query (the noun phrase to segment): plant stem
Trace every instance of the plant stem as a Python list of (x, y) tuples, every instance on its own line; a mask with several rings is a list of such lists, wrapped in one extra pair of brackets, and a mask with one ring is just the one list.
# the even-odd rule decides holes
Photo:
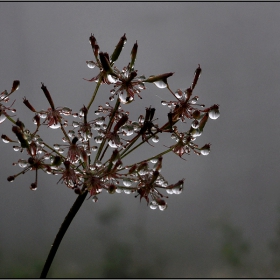
[(58, 232), (52, 245), (48, 256), (43, 269), (41, 273), (40, 278), (46, 278), (56, 253), (61, 242), (68, 228), (76, 214), (80, 208), (85, 199), (87, 195), (88, 191), (85, 191), (83, 194), (79, 195), (65, 218)]

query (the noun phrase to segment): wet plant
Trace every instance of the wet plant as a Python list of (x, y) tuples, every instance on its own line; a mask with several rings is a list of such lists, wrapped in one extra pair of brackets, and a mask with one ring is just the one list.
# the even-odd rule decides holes
[[(137, 41), (133, 46), (128, 65), (119, 70), (115, 64), (127, 40), (125, 33), (120, 39), (111, 55), (105, 52), (101, 52), (95, 36), (91, 34), (89, 41), (93, 51), (93, 60), (86, 62), (88, 67), (97, 70), (97, 75), (90, 79), (84, 79), (95, 84), (95, 89), (87, 105), (81, 105), (78, 114), (67, 107), (57, 107), (47, 86), (41, 82), (41, 89), (48, 102), (46, 110), (38, 110), (33, 107), (27, 98), (23, 96), (23, 104), (31, 111), (34, 127), (28, 130), (12, 108), (14, 102), (9, 106), (5, 105), (9, 102), (11, 94), (18, 90), (20, 82), (14, 80), (11, 91), (4, 90), (0, 95), (0, 124), (7, 119), (12, 123), (12, 132), (7, 135), (2, 134), (1, 139), (6, 143), (11, 143), (14, 151), (20, 152), (20, 159), (12, 165), (20, 167), (21, 171), (9, 176), (7, 181), (12, 182), (22, 175), (30, 171), (35, 171), (35, 179), (30, 185), (30, 189), (34, 191), (40, 186), (37, 174), (42, 172), (59, 177), (58, 183), (64, 184), (76, 194), (77, 198), (61, 226), (55, 239), (41, 274), (41, 279), (46, 277), (60, 243), (71, 222), (87, 196), (91, 198), (93, 202), (97, 202), (103, 192), (111, 194), (118, 193), (132, 194), (136, 197), (143, 198), (151, 209), (158, 209), (162, 211), (167, 208), (167, 195), (183, 193), (184, 177), (170, 184), (161, 173), (165, 155), (171, 152), (183, 159), (183, 155), (188, 155), (192, 152), (198, 155), (207, 155), (211, 152), (209, 143), (199, 147), (194, 141), (202, 134), (208, 120), (219, 118), (219, 105), (215, 104), (209, 107), (197, 103), (199, 96), (194, 96), (193, 92), (202, 72), (200, 65), (196, 69), (188, 87), (174, 91), (169, 87), (168, 80), (173, 76), (173, 72), (149, 76), (139, 75), (135, 67), (138, 45)], [(150, 106), (142, 110), (145, 114), (140, 114), (137, 120), (130, 119), (129, 110), (129, 104), (145, 97), (146, 84), (154, 84), (157, 88), (166, 89), (171, 95), (171, 101), (162, 101), (161, 104), (167, 107), (165, 119), (156, 121), (162, 125), (155, 124), (156, 108)], [(151, 150), (158, 143), (163, 134), (168, 134), (175, 143), (168, 147), (163, 145), (163, 151), (144, 160), (130, 164), (126, 164), (126, 157), (136, 151), (140, 146), (145, 145)], [(89, 112), (92, 108), (100, 86), (108, 87), (108, 102), (95, 107), (95, 118), (89, 119)], [(44, 141), (39, 134), (40, 130), (45, 128), (53, 132), (61, 129), (63, 136), (60, 143), (49, 144)], [(178, 122), (183, 122), (185, 128), (181, 132), (177, 125)]]

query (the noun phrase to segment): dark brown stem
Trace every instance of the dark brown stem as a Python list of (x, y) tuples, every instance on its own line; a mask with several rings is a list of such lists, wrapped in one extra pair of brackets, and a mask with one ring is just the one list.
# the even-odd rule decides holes
[(40, 278), (46, 278), (56, 253), (61, 242), (68, 228), (76, 214), (80, 208), (85, 199), (87, 195), (88, 191), (85, 191), (83, 194), (79, 195), (65, 218), (58, 232), (52, 245), (48, 256), (43, 269), (41, 273)]

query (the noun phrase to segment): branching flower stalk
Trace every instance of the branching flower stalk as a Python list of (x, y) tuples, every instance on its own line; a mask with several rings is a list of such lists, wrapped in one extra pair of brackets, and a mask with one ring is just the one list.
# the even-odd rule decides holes
[[(41, 88), (48, 102), (50, 107), (44, 110), (36, 110), (27, 99), (23, 97), (23, 104), (33, 113), (34, 132), (26, 128), (24, 124), (19, 118), (14, 119), (16, 110), (12, 108), (14, 102), (8, 107), (10, 96), (19, 88), (20, 82), (15, 80), (10, 91), (5, 90), (0, 95), (0, 123), (9, 120), (12, 124), (12, 132), (10, 136), (2, 134), (1, 139), (6, 143), (12, 143), (14, 151), (21, 152), (22, 158), (12, 164), (21, 167), (22, 171), (8, 177), (7, 181), (12, 182), (19, 176), (31, 171), (35, 171), (35, 181), (31, 183), (30, 189), (34, 191), (38, 188), (38, 171), (42, 171), (48, 174), (61, 176), (58, 183), (64, 184), (78, 196), (62, 224), (54, 241), (41, 274), (41, 278), (46, 278), (59, 245), (64, 235), (87, 195), (92, 198), (93, 202), (97, 202), (102, 192), (112, 194), (117, 193), (136, 194), (135, 197), (140, 196), (140, 202), (143, 197), (151, 209), (165, 210), (167, 207), (165, 191), (168, 194), (179, 194), (183, 191), (184, 178), (170, 185), (161, 173), (163, 162), (163, 157), (171, 151), (183, 159), (183, 155), (189, 155), (192, 151), (198, 155), (208, 155), (210, 151), (210, 143), (200, 147), (194, 142), (202, 133), (208, 120), (219, 118), (219, 105), (215, 104), (207, 108), (201, 104), (197, 104), (198, 96), (192, 96), (201, 73), (200, 64), (196, 70), (190, 87), (172, 92), (167, 80), (174, 74), (173, 72), (150, 76), (146, 79), (145, 75), (139, 76), (135, 67), (138, 45), (137, 41), (133, 46), (129, 63), (121, 70), (114, 66), (127, 40), (125, 33), (120, 39), (111, 56), (105, 52), (101, 52), (95, 36), (91, 34), (89, 41), (93, 50), (94, 60), (86, 62), (89, 68), (98, 68), (98, 75), (87, 81), (96, 83), (95, 89), (87, 106), (83, 105), (78, 113), (74, 113), (70, 107), (56, 107), (51, 94), (45, 85), (41, 82)], [(161, 103), (169, 108), (164, 123), (161, 127), (154, 123), (155, 107), (147, 107), (145, 115), (140, 115), (138, 120), (131, 120), (127, 109), (132, 102), (137, 102), (137, 98), (145, 98), (140, 92), (146, 90), (146, 84), (155, 84), (158, 88), (167, 89), (171, 94), (172, 101), (162, 101)], [(124, 161), (127, 155), (131, 154), (143, 144), (152, 149), (163, 134), (169, 134), (174, 144), (168, 147), (164, 145), (163, 151), (145, 160), (126, 165)], [(88, 121), (88, 115), (99, 89), (103, 85), (109, 87), (109, 101), (104, 105), (98, 105), (95, 111), (96, 118)], [(43, 128), (61, 130), (63, 135), (61, 143), (47, 144), (38, 133)], [(181, 132), (176, 125), (180, 120), (186, 128)], [(114, 102), (116, 97), (115, 105), (111, 107), (110, 102)], [(70, 122), (69, 117), (75, 118)], [(186, 121), (190, 119), (190, 126)]]

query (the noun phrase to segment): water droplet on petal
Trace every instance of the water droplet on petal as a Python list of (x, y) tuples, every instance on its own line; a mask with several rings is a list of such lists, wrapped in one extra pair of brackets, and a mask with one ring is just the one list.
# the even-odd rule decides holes
[(22, 148), (18, 146), (13, 146), (14, 151), (18, 151)]
[(167, 86), (167, 85), (163, 80), (159, 80), (161, 81), (157, 81), (153, 83), (159, 88), (166, 88)]
[(173, 194), (173, 190), (171, 189), (166, 189), (166, 192), (169, 194)]
[(95, 202), (93, 203), (98, 202), (98, 197), (97, 196), (93, 196), (92, 201)]

